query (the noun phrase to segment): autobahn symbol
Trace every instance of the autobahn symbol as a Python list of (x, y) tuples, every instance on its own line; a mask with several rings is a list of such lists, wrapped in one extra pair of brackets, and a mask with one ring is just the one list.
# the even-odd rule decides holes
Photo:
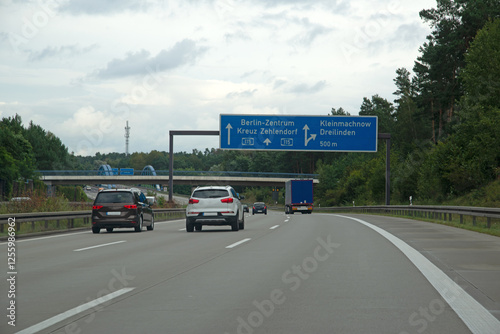
[(250, 115), (220, 114), (220, 149), (253, 150), (274, 150), (319, 151), (360, 152), (377, 152), (378, 120), (376, 116), (303, 116), (281, 115)]

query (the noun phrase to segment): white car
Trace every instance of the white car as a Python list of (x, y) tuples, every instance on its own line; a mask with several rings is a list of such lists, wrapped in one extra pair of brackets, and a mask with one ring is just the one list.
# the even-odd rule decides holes
[(203, 225), (230, 225), (233, 231), (237, 231), (244, 228), (244, 212), (240, 200), (244, 198), (243, 196), (240, 198), (239, 194), (230, 186), (208, 186), (206, 187), (198, 187), (193, 191), (186, 209), (186, 228), (187, 232), (193, 232), (194, 230), (201, 231)]

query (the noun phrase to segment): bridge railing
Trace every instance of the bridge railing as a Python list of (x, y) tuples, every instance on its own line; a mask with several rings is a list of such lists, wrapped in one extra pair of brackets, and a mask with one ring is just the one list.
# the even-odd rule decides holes
[[(304, 178), (309, 179), (314, 178), (318, 178), (320, 174), (309, 174), (287, 173), (278, 173), (256, 172), (219, 171), (194, 171), (174, 170), (173, 175), (196, 176), (224, 176), (247, 177), (291, 178)], [(75, 176), (90, 176), (99, 175), (100, 171), (98, 170), (40, 170), (36, 171), (43, 176), (64, 176), (68, 175)], [(162, 176), (169, 175), (169, 170), (156, 170), (156, 176)], [(134, 175), (142, 175), (142, 170), (134, 170)]]

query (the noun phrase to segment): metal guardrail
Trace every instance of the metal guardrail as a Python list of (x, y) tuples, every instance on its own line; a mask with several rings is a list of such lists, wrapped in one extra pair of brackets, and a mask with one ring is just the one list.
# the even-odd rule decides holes
[(500, 208), (475, 207), (453, 206), (431, 206), (409, 205), (391, 205), (389, 206), (368, 206), (346, 207), (332, 207), (314, 208), (317, 210), (339, 212), (356, 212), (367, 213), (390, 214), (401, 216), (410, 216), (410, 217), (435, 219), (447, 221), (452, 221), (452, 215), (459, 215), (461, 225), (464, 221), (464, 216), (471, 216), (473, 220), (473, 225), (476, 225), (476, 217), (485, 217), (487, 220), (487, 227), (491, 228), (492, 219), (500, 219)]
[[(9, 214), (0, 214), (0, 233), (3, 233), (5, 229), (4, 225), (8, 224), (9, 218), (15, 218), (16, 227), (16, 231), (19, 231), (22, 223), (32, 223), (32, 229), (34, 229), (37, 222), (44, 222), (46, 230), (48, 227), (48, 221), (56, 221), (56, 227), (60, 228), (62, 224), (66, 224), (67, 229), (74, 228), (76, 218), (77, 219), (83, 219), (83, 223), (90, 226), (91, 210), (85, 210), (81, 211), (48, 212), (23, 213)], [(155, 218), (164, 219), (168, 219), (168, 216), (180, 213), (184, 213), (186, 209), (180, 208), (176, 208), (172, 209), (154, 209)]]
[[(449, 206), (419, 206), (415, 205), (409, 206), (395, 205), (389, 206), (368, 206), (346, 207), (315, 207), (315, 211), (340, 212), (353, 212), (368, 213), (391, 214), (402, 216), (420, 217), (434, 219), (447, 220), (452, 221), (452, 215), (459, 215), (461, 225), (465, 216), (472, 216), (474, 226), (477, 217), (485, 217), (487, 220), (487, 227), (491, 228), (492, 219), (500, 219), (500, 208), (469, 207)], [(57, 212), (4, 214), (0, 215), (0, 233), (4, 233), (4, 227), (8, 222), (8, 218), (15, 218), (16, 226), (16, 230), (20, 230), (20, 223), (31, 223), (33, 229), (36, 222), (44, 222), (47, 229), (49, 221), (56, 221), (59, 228), (62, 221), (66, 221), (66, 227), (69, 229), (74, 228), (74, 221), (77, 219), (84, 219), (84, 225), (90, 225), (90, 220), (91, 210), (85, 210), (83, 211), (73, 211)], [(177, 215), (186, 211), (182, 208), (176, 208), (174, 209), (154, 209), (155, 217), (162, 219), (168, 219), (168, 216)], [(283, 207), (269, 207), (269, 209), (280, 210), (284, 211)]]

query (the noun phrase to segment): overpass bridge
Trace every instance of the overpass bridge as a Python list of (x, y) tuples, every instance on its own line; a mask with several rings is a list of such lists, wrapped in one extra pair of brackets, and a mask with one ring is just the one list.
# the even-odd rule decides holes
[[(283, 187), (286, 181), (293, 179), (313, 179), (313, 183), (319, 183), (317, 174), (270, 173), (242, 172), (180, 171), (174, 171), (173, 180), (174, 184), (179, 185), (190, 185), (194, 186), (213, 185), (266, 186)], [(167, 186), (170, 180), (168, 171), (156, 171), (155, 175), (139, 175), (137, 172), (132, 175), (99, 175), (99, 170), (81, 171), (57, 170), (55, 171), (37, 171), (41, 174), (40, 179), (50, 188), (57, 185), (113, 184), (133, 185), (142, 184), (147, 184)]]

